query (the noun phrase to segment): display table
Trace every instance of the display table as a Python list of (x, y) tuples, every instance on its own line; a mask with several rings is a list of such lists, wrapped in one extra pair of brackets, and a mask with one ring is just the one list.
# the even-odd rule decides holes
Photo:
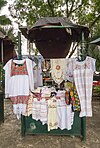
[(74, 121), (74, 123), (71, 130), (65, 130), (67, 129), (62, 130), (58, 129), (52, 130), (48, 132), (47, 128), (47, 124), (43, 125), (42, 124), (40, 121), (37, 121), (33, 119), (32, 118), (31, 114), (29, 117), (22, 116), (21, 119), (21, 130), (22, 136), (24, 136), (28, 134), (39, 134), (37, 135), (41, 134), (56, 135), (67, 135), (78, 136), (82, 138), (82, 140), (85, 140), (86, 138), (86, 118), (84, 117), (80, 118), (79, 115), (79, 113), (77, 112), (75, 112)]

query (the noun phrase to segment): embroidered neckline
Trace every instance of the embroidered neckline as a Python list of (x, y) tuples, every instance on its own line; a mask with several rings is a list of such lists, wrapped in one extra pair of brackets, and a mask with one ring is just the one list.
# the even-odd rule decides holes
[(82, 64), (83, 65), (88, 59), (88, 55), (85, 60), (81, 61), (77, 61), (75, 58), (75, 62), (78, 64)]

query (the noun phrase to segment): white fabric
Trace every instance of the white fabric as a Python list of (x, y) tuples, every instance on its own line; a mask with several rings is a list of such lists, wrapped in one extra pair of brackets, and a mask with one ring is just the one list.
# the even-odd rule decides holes
[(63, 90), (59, 90), (55, 93), (57, 93), (56, 97), (65, 98), (65, 92), (67, 91)]
[(95, 59), (88, 56), (87, 56), (85, 60), (80, 62), (75, 59), (70, 61), (69, 64), (67, 68), (67, 69), (70, 73), (72, 77), (72, 79), (75, 83), (75, 84), (77, 91), (80, 101), (81, 107), (81, 111), (79, 116), (81, 117), (85, 116), (90, 117), (92, 116), (92, 107), (91, 103), (92, 93), (93, 75), (93, 74), (95, 70), (95, 64), (96, 60)]
[(43, 79), (42, 74), (41, 61), (39, 61), (38, 65), (34, 70), (34, 76), (35, 80), (34, 87), (36, 88), (40, 86), (43, 86)]
[(12, 61), (18, 64), (23, 64), (25, 60), (26, 60), (26, 64), (28, 73), (28, 75), (15, 75), (11, 77), (11, 66), (12, 60), (13, 59), (9, 60), (3, 68), (5, 71), (5, 91), (6, 97), (10, 96), (9, 97), (22, 95), (23, 96), (28, 96), (29, 94), (29, 90), (32, 90), (30, 91), (34, 90), (34, 81), (33, 72), (33, 68), (35, 65), (35, 63), (31, 63), (33, 62), (29, 59), (17, 60), (14, 60)]
[(52, 59), (50, 60), (51, 64), (51, 75), (54, 81), (55, 81), (59, 86), (61, 82), (62, 84), (62, 82), (65, 78), (65, 74), (66, 70), (65, 72), (66, 64), (66, 59), (64, 58), (60, 59)]
[(5, 98), (8, 98), (9, 96), (9, 86), (10, 88), (9, 82), (11, 75), (11, 64), (12, 60), (13, 59), (9, 60), (3, 68), (5, 71)]
[(40, 120), (42, 123), (43, 126), (46, 122), (47, 123), (48, 110), (47, 106), (47, 102), (44, 98), (43, 100), (42, 98), (41, 103), (40, 116)]
[(47, 122), (48, 126), (48, 131), (55, 129), (59, 128), (58, 127), (58, 123), (57, 114), (57, 104), (56, 99), (51, 99), (49, 100), (48, 101), (48, 124)]
[(32, 118), (37, 121), (40, 120), (42, 123), (43, 126), (46, 122), (47, 124), (47, 101), (45, 99), (39, 100), (36, 98), (34, 98), (32, 109)]
[(71, 130), (73, 124), (74, 112), (72, 112), (72, 110), (71, 105), (66, 105), (65, 98), (60, 98), (62, 99), (58, 99), (57, 102), (57, 110), (58, 122), (58, 126), (62, 131), (64, 129)]
[(66, 75), (65, 80), (70, 80), (68, 81), (72, 82), (74, 81), (73, 74), (73, 62), (74, 58), (69, 58), (71, 59), (66, 59)]
[(26, 112), (26, 104), (18, 103), (20, 104), (13, 104), (13, 112), (16, 116), (17, 114), (17, 119), (20, 119), (22, 113), (23, 116)]
[(35, 98), (34, 99), (32, 107), (32, 118), (37, 121), (40, 120), (40, 112), (41, 106), (41, 102), (37, 100), (39, 99)]
[(41, 97), (50, 97), (51, 95), (51, 88), (46, 87), (48, 86), (43, 86), (45, 87), (42, 87), (41, 92)]

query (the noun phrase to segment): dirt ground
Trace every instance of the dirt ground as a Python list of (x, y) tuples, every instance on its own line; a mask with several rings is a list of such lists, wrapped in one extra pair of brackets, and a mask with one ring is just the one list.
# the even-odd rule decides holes
[(86, 136), (86, 141), (84, 142), (81, 141), (80, 137), (61, 136), (57, 136), (37, 135), (26, 135), (25, 137), (21, 137), (21, 123), (19, 119), (18, 121), (14, 115), (13, 116), (11, 104), (9, 99), (5, 99), (5, 121), (0, 126), (0, 148), (100, 148), (100, 101), (96, 102), (93, 102), (93, 117), (91, 118), (87, 118), (87, 122), (86, 127), (87, 127)]

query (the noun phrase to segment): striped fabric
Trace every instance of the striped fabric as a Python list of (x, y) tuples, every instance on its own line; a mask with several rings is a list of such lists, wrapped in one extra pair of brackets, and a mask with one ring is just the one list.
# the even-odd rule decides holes
[[(80, 62), (75, 59), (71, 61), (71, 65), (69, 64), (70, 69), (73, 69), (68, 71), (73, 71), (72, 72), (71, 75), (73, 76), (73, 80), (74, 80), (78, 95), (80, 100), (81, 108), (80, 117), (86, 116), (91, 117), (92, 115), (92, 108), (91, 104), (92, 92), (93, 74), (95, 70), (95, 62), (96, 60), (92, 58), (87, 56), (85, 60)], [(66, 69), (68, 70), (68, 68)]]

